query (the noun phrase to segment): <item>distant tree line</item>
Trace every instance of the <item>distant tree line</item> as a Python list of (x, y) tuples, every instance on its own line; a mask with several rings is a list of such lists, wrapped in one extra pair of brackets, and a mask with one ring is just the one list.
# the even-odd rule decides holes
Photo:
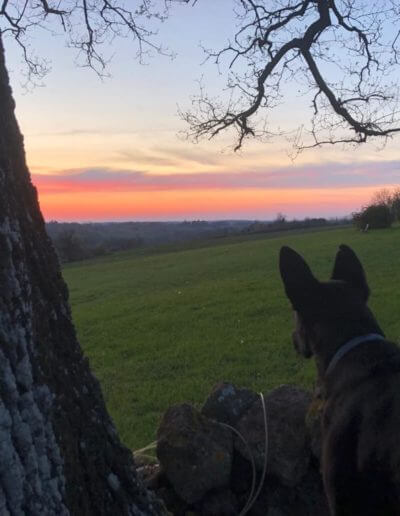
[(61, 262), (70, 262), (92, 258), (112, 253), (146, 247), (177, 242), (192, 241), (200, 239), (221, 237), (239, 233), (252, 222), (246, 221), (208, 221), (194, 220), (196, 221), (172, 222), (143, 222), (99, 223), (64, 223), (53, 221), (46, 224), (47, 231), (52, 240), (57, 253)]
[(387, 228), (391, 226), (395, 221), (400, 221), (400, 188), (393, 189), (395, 190), (383, 189), (376, 192), (369, 203), (358, 212), (353, 213), (353, 222), (357, 229), (363, 230)]
[(185, 242), (223, 237), (241, 234), (248, 234), (267, 233), (342, 225), (353, 222), (357, 229), (364, 230), (390, 227), (394, 221), (400, 221), (400, 187), (392, 190), (382, 189), (374, 194), (370, 202), (359, 211), (353, 213), (351, 217), (332, 218), (328, 219), (321, 217), (306, 218), (301, 220), (288, 220), (285, 214), (279, 212), (273, 221), (232, 220), (216, 221), (192, 220), (186, 220), (182, 222), (120, 222), (98, 223), (67, 223), (52, 221), (46, 224), (47, 231), (52, 240), (60, 261), (65, 262), (79, 261), (117, 252), (163, 244)]
[(246, 233), (268, 233), (292, 230), (297, 230), (332, 226), (343, 225), (351, 223), (351, 219), (347, 217), (329, 219), (318, 217), (320, 218), (306, 218), (302, 220), (288, 220), (284, 214), (278, 212), (276, 219), (270, 222), (265, 222), (255, 221), (242, 231)]
[(284, 214), (279, 213), (274, 221), (235, 220), (213, 221), (198, 220), (178, 222), (141, 222), (87, 223), (65, 223), (53, 221), (46, 224), (47, 231), (52, 240), (60, 261), (64, 263), (88, 259), (117, 252), (166, 244), (218, 238), (229, 236), (256, 233), (263, 233), (319, 227), (349, 223), (349, 219), (343, 219), (307, 218), (303, 220), (294, 220), (288, 221)]
[[(55, 249), (61, 262), (69, 262), (87, 259), (119, 251), (134, 249), (141, 246), (143, 242), (140, 237), (120, 237), (111, 235), (97, 231), (97, 228), (93, 227), (93, 231), (89, 231), (83, 226), (76, 224), (71, 224), (71, 228), (69, 224), (57, 223), (52, 222), (48, 226), (48, 232), (52, 238)], [(58, 224), (60, 226), (55, 232), (53, 225)]]

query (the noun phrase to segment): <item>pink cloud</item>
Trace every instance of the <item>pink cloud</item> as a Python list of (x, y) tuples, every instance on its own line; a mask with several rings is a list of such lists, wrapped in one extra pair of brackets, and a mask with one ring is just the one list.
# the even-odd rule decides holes
[(309, 188), (336, 188), (396, 185), (400, 183), (400, 161), (383, 161), (381, 162), (347, 163), (346, 164), (332, 163), (285, 167), (280, 168), (224, 173), (220, 172), (204, 173), (186, 173), (152, 174), (141, 171), (117, 170), (105, 168), (99, 168), (68, 170), (53, 175), (33, 174), (32, 179), (40, 193), (52, 194), (82, 191), (93, 192), (128, 191), (137, 192), (175, 190), (195, 190), (240, 189), (249, 188), (254, 189)]

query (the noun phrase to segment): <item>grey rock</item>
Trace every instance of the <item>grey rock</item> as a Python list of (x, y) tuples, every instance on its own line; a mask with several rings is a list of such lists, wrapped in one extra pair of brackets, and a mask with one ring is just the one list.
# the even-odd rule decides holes
[(199, 510), (201, 516), (231, 516), (239, 514), (238, 506), (238, 502), (236, 496), (228, 489), (222, 490), (210, 493), (205, 499), (200, 511)]
[(329, 512), (326, 498), (324, 494), (321, 477), (318, 470), (315, 465), (311, 465), (298, 485), (294, 487), (284, 486), (276, 477), (267, 477), (262, 489), (257, 499), (256, 499), (249, 512), (249, 516), (329, 516)]
[[(285, 486), (293, 486), (297, 484), (306, 472), (310, 461), (311, 454), (305, 420), (306, 413), (311, 400), (311, 394), (295, 386), (285, 385), (275, 389), (265, 396), (267, 415), (268, 439), (268, 460), (267, 474), (276, 476)], [(242, 417), (236, 426), (249, 445), (254, 457), (257, 469), (262, 471), (265, 455), (265, 433), (261, 401), (256, 401)], [(239, 438), (235, 438), (235, 447), (246, 459), (250, 459), (243, 443)]]
[(179, 497), (171, 486), (163, 485), (157, 489), (157, 496), (161, 498), (167, 509), (168, 516), (187, 516), (190, 512), (190, 506)]
[(267, 516), (286, 516), (286, 513), (284, 512), (280, 509), (276, 507), (271, 507), (268, 509)]
[[(329, 516), (329, 511), (326, 498), (323, 489), (321, 477), (317, 469), (312, 466), (307, 471), (298, 485), (294, 488), (285, 486), (276, 481), (270, 481), (266, 487), (268, 495), (268, 511), (265, 516)], [(261, 516), (262, 512), (254, 515), (255, 516)]]
[(228, 486), (231, 472), (233, 445), (233, 440), (231, 431), (217, 422), (207, 419), (189, 404), (171, 406), (164, 415), (158, 431), (157, 455), (164, 472), (177, 494), (185, 501), (189, 503), (199, 502), (208, 490), (222, 488)]
[(238, 388), (230, 383), (222, 382), (215, 385), (211, 393), (205, 402), (201, 410), (201, 413), (211, 419), (234, 426), (245, 412), (248, 410), (257, 399), (258, 395), (248, 389), (242, 388)]

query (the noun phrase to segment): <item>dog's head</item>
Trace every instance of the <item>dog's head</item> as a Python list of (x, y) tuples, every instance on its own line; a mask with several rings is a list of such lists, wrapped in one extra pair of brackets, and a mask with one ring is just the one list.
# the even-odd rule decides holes
[(367, 307), (367, 302), (369, 295), (369, 290), (363, 268), (355, 253), (347, 245), (341, 245), (335, 259), (333, 270), (330, 281), (322, 282), (316, 279), (304, 259), (296, 252), (288, 247), (282, 247), (279, 260), (280, 270), (286, 293), (295, 312), (295, 329), (293, 333), (293, 342), (297, 351), (305, 357), (309, 357), (315, 353), (315, 346), (316, 338), (315, 331), (316, 325), (329, 324), (349, 326), (349, 324), (360, 325), (360, 321), (370, 317), (375, 323), (375, 320)]

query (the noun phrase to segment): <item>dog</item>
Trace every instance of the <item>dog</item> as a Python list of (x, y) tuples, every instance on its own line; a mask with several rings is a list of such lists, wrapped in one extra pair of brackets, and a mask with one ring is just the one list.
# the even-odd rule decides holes
[(296, 325), (293, 334), (293, 342), (297, 351), (305, 357), (315, 356), (318, 378), (324, 402), (321, 423), (322, 446), (321, 455), (321, 471), (331, 516), (400, 516), (400, 350), (395, 344), (385, 339), (383, 332), (367, 304), (370, 292), (364, 270), (357, 256), (349, 246), (341, 245), (336, 255), (331, 279), (325, 283), (316, 279), (304, 259), (290, 247), (282, 247), (279, 260), (280, 271), (286, 293), (295, 312)]

